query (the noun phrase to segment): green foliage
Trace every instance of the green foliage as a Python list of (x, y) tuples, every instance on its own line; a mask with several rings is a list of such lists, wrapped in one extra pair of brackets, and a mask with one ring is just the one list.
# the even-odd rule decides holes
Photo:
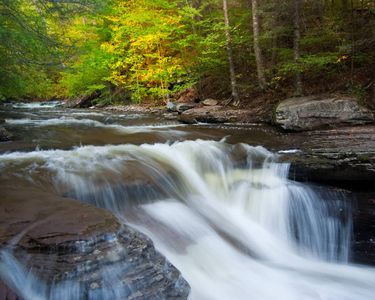
[[(68, 4), (63, 1), (35, 0), (0, 0), (0, 94), (2, 98), (13, 98), (30, 97), (46, 98), (54, 96), (75, 97), (100, 91), (99, 103), (117, 103), (126, 101), (141, 102), (147, 100), (157, 101), (169, 99), (172, 95), (211, 77), (212, 90), (229, 89), (228, 64), (222, 5), (222, 0), (191, 1), (179, 0), (78, 0)], [(357, 70), (363, 70), (367, 75), (373, 60), (373, 50), (375, 46), (375, 1), (353, 1), (353, 7), (361, 10), (352, 14), (342, 8), (339, 1), (303, 1), (301, 21), (300, 59), (295, 63), (293, 48), (294, 30), (292, 1), (260, 0), (260, 46), (262, 50), (268, 89), (291, 88), (291, 80), (296, 73), (301, 73), (303, 78), (316, 78), (328, 85), (329, 80), (342, 80), (348, 73), (353, 74)], [(252, 30), (252, 13), (248, 1), (236, 0), (229, 3), (230, 30), (236, 76), (240, 90), (245, 93), (262, 92), (258, 89), (255, 65)], [(354, 82), (352, 77), (350, 92), (365, 98), (362, 82)]]

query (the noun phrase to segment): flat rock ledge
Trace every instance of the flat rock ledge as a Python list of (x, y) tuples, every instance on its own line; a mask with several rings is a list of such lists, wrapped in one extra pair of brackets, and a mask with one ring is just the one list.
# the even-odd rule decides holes
[(349, 126), (332, 129), (317, 130), (306, 132), (288, 134), (287, 137), (295, 147), (302, 151), (291, 154), (282, 154), (282, 160), (291, 162), (291, 167), (290, 178), (298, 180), (325, 183), (336, 185), (366, 185), (373, 187), (375, 176), (375, 125), (366, 125), (364, 126)]
[[(33, 275), (44, 288), (38, 290), (45, 298), (56, 299), (90, 299), (187, 299), (190, 288), (177, 269), (155, 250), (152, 241), (142, 234), (127, 226), (122, 226), (110, 212), (68, 199), (58, 197), (52, 194), (38, 191), (32, 189), (19, 191), (15, 188), (4, 188), (0, 201), (0, 263), (5, 264), (10, 263), (7, 259), (8, 253), (22, 264), (27, 271), (32, 270)], [(9, 267), (9, 272), (0, 272), (0, 299), (23, 299), (28, 297), (30, 290), (26, 289), (27, 283), (33, 284), (33, 282), (23, 282), (21, 287), (17, 282), (18, 272)], [(33, 281), (32, 277), (27, 279)]]
[(374, 122), (374, 116), (370, 111), (360, 105), (355, 98), (332, 96), (325, 97), (321, 96), (311, 96), (307, 97), (292, 98), (282, 101), (277, 107), (275, 113), (275, 123), (283, 128), (283, 129), (291, 131), (302, 131), (315, 129), (324, 127), (325, 126), (333, 126), (343, 124), (358, 125), (370, 123)]
[(184, 111), (179, 115), (178, 120), (183, 123), (189, 124), (202, 123), (236, 123), (234, 122), (249, 123), (264, 122), (265, 120), (263, 116), (259, 113), (253, 110), (241, 109), (236, 109), (219, 105), (215, 105), (211, 106), (202, 106), (190, 109)]

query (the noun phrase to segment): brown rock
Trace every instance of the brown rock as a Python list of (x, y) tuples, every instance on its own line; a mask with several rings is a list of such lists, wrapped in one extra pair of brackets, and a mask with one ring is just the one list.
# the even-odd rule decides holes
[(202, 103), (203, 105), (208, 106), (214, 106), (218, 105), (219, 101), (214, 99), (205, 99)]
[[(59, 197), (51, 193), (39, 191), (32, 188), (22, 190), (7, 186), (2, 188), (2, 196), (0, 200), (0, 247), (4, 249), (11, 246), (13, 256), (28, 270), (33, 270), (33, 274), (47, 286), (45, 298), (57, 299), (61, 296), (58, 289), (62, 284), (68, 286), (79, 286), (79, 288), (64, 288), (64, 298), (69, 299), (89, 299), (88, 294), (97, 299), (102, 299), (112, 293), (118, 295), (119, 299), (129, 299), (136, 296), (140, 299), (186, 299), (189, 293), (189, 287), (180, 274), (168, 261), (156, 251), (152, 243), (148, 238), (129, 227), (120, 224), (110, 212), (73, 200)], [(8, 284), (12, 281), (12, 269), (5, 274), (0, 272), (0, 280)], [(23, 287), (16, 284), (14, 291), (20, 296), (25, 297)], [(7, 295), (11, 295), (11, 291), (3, 284), (0, 288), (0, 292)], [(116, 273), (115, 277), (111, 278), (110, 273)]]

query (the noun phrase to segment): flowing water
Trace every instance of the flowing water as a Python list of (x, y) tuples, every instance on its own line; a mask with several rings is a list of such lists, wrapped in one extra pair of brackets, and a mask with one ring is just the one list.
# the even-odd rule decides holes
[[(67, 111), (54, 105), (50, 107), (37, 107), (18, 105), (16, 109), (2, 111), (8, 129), (16, 133), (17, 141), (2, 145), (0, 159), (0, 185), (17, 181), (19, 186), (47, 189), (58, 195), (71, 198), (110, 210), (123, 222), (136, 228), (150, 237), (159, 251), (178, 268), (192, 287), (190, 299), (209, 299), (302, 300), (307, 299), (332, 300), (375, 299), (375, 268), (350, 264), (350, 248), (352, 229), (350, 200), (340, 191), (295, 182), (288, 179), (289, 164), (278, 162), (278, 155), (264, 148), (277, 149), (274, 143), (282, 144), (278, 135), (270, 129), (251, 126), (223, 126), (216, 128), (201, 125), (186, 126), (145, 115), (115, 115), (103, 112), (71, 110)], [(28, 299), (51, 298), (39, 287), (44, 285), (20, 265), (9, 250), (4, 249), (0, 261), (0, 277), (20, 292), (28, 286)], [(53, 293), (53, 299), (79, 299), (79, 294), (67, 283)]]

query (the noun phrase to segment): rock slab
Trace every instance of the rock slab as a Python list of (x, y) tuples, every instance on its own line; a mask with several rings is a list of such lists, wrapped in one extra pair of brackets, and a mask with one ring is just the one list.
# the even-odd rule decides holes
[(306, 97), (291, 98), (283, 101), (277, 106), (275, 114), (275, 120), (276, 124), (280, 125), (283, 129), (293, 131), (301, 131), (310, 130), (326, 126), (344, 124), (359, 125), (374, 122), (374, 117), (370, 111), (359, 105), (355, 98), (335, 97), (324, 97), (310, 96)]
[[(28, 270), (32, 270), (35, 277), (46, 286), (43, 296), (52, 299), (59, 299), (63, 296), (67, 299), (107, 299), (110, 295), (111, 299), (187, 299), (190, 288), (177, 269), (155, 250), (152, 242), (144, 235), (127, 226), (121, 225), (113, 215), (107, 211), (73, 200), (62, 198), (50, 193), (38, 191), (34, 189), (20, 190), (9, 187), (3, 187), (0, 202), (0, 249), (8, 251)], [(28, 292), (16, 284), (13, 276), (15, 272), (0, 273), (0, 293), (16, 299), (26, 298)], [(13, 291), (21, 298), (14, 298)]]

